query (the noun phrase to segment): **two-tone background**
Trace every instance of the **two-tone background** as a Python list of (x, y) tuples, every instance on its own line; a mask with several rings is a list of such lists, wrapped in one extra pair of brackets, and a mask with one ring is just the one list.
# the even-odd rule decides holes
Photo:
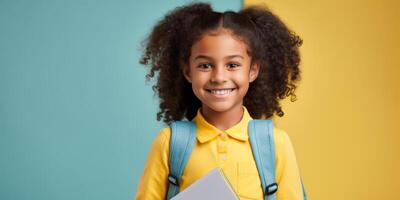
[[(41, 0), (34, 1), (20, 0), (0, 0), (0, 200), (132, 199), (142, 170), (149, 146), (163, 124), (155, 119), (158, 106), (150, 85), (145, 85), (146, 68), (138, 64), (140, 43), (158, 19), (175, 7), (191, 1), (185, 0), (175, 1), (149, 0), (145, 1)], [(238, 10), (244, 6), (256, 3), (265, 3), (293, 30), (303, 38), (302, 55), (302, 80), (298, 89), (298, 101), (291, 103), (284, 101), (285, 116), (274, 121), (289, 133), (295, 148), (302, 176), (310, 199), (400, 199), (399, 187), (400, 183), (400, 58), (400, 4), (395, 0), (365, 1), (266, 0), (262, 1), (214, 0), (210, 1), (217, 11)]]

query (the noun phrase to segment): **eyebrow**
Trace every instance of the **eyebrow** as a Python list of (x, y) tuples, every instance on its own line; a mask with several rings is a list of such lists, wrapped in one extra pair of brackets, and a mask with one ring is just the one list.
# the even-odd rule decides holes
[[(201, 59), (206, 59), (213, 60), (213, 58), (209, 56), (203, 55), (199, 55), (195, 57), (194, 60)], [(237, 57), (243, 59), (245, 59), (240, 55), (229, 55), (231, 56), (227, 56), (224, 58), (231, 59)]]

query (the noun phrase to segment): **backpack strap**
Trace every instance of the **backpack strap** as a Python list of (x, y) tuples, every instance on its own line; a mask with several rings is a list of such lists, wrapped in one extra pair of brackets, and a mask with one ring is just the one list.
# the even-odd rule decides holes
[[(273, 124), (271, 120), (251, 120), (249, 123), (249, 137), (254, 159), (255, 159), (258, 171), (261, 181), (265, 200), (276, 200), (276, 191), (278, 190), (278, 186), (275, 180), (275, 173), (276, 169), (275, 162), (275, 148), (273, 132)], [(303, 200), (307, 200), (307, 196), (304, 187), (303, 181), (301, 180), (303, 196)]]
[(307, 200), (307, 196), (304, 186), (302, 179), (301, 180), (302, 187), (303, 195), (303, 200)]
[(278, 186), (275, 180), (275, 150), (273, 134), (273, 124), (271, 120), (251, 120), (249, 123), (249, 137), (253, 155), (254, 159), (255, 159), (258, 171), (260, 177), (265, 200), (276, 200), (276, 193)]
[(167, 200), (171, 199), (173, 197), (179, 193), (180, 179), (182, 175), (184, 169), (193, 149), (194, 145), (195, 145), (196, 127), (194, 123), (190, 121), (175, 121), (170, 125), (171, 131), (171, 135), (169, 149), (169, 172), (168, 181), (169, 183), (167, 196)]

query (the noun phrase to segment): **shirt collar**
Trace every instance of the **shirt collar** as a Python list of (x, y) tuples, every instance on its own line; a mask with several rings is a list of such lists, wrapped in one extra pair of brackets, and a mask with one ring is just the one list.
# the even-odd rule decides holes
[(230, 136), (231, 137), (241, 141), (247, 141), (248, 139), (248, 134), (247, 130), (248, 126), (248, 122), (252, 119), (247, 110), (243, 105), (243, 115), (241, 121), (227, 130), (223, 131), (217, 128), (211, 124), (207, 122), (203, 116), (200, 111), (201, 108), (198, 109), (197, 114), (193, 120), (196, 124), (197, 126), (197, 130), (202, 129), (202, 131), (197, 131), (197, 132), (196, 136), (200, 143), (204, 143), (210, 140), (211, 140), (223, 132)]

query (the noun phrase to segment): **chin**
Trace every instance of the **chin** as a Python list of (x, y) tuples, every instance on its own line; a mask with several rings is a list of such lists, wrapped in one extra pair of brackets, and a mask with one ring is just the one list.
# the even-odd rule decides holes
[(212, 110), (216, 112), (223, 112), (228, 111), (234, 107), (234, 105), (225, 103), (220, 102), (222, 103), (218, 103), (206, 104), (207, 107)]

